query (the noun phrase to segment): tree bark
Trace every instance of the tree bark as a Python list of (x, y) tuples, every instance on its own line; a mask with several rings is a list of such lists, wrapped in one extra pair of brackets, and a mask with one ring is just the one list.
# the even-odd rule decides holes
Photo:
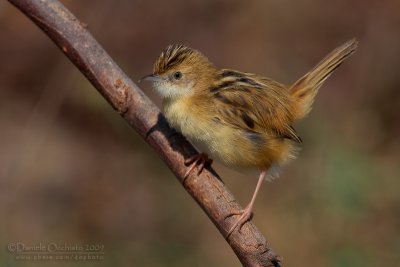
[[(78, 20), (74, 15), (59, 2), (55, 0), (8, 0), (43, 30), (112, 106), (162, 158), (181, 183), (185, 189), (197, 202), (206, 213), (224, 237), (235, 221), (236, 217), (225, 217), (235, 211), (242, 209), (229, 191), (212, 168), (206, 167), (199, 176), (194, 171), (185, 181), (183, 177), (187, 168), (184, 163), (184, 159), (189, 157), (197, 152), (187, 140), (179, 133), (170, 128), (162, 113), (116, 64), (89, 32), (86, 25)], [(278, 256), (273, 252), (263, 236), (251, 221), (242, 226), (241, 232), (235, 230), (226, 240), (244, 266), (281, 266)]]

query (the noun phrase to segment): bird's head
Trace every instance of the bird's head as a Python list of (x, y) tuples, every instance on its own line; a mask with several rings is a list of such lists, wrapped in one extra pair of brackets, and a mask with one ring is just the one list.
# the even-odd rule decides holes
[(155, 63), (153, 73), (142, 78), (141, 80), (145, 80), (152, 81), (154, 89), (164, 98), (171, 99), (176, 99), (196, 93), (196, 91), (201, 90), (210, 82), (216, 70), (212, 63), (202, 54), (198, 51), (182, 45), (169, 45), (162, 53)]

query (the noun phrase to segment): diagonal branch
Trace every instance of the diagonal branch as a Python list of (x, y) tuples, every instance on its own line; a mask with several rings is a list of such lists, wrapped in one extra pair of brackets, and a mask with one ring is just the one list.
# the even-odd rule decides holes
[[(227, 215), (241, 208), (215, 172), (211, 168), (207, 168), (198, 177), (194, 172), (184, 181), (183, 177), (187, 168), (184, 164), (184, 159), (198, 152), (188, 143), (184, 137), (169, 127), (164, 117), (157, 108), (115, 63), (79, 20), (57, 0), (8, 0), (19, 9), (46, 33), (113, 107), (145, 140), (162, 158), (184, 187), (187, 192), (194, 198), (219, 230), (224, 237), (234, 222), (234, 218), (226, 218)], [(244, 266), (279, 266), (278, 256), (273, 252), (262, 235), (252, 222), (248, 222), (243, 227), (241, 233), (235, 232), (230, 235), (227, 241)]]

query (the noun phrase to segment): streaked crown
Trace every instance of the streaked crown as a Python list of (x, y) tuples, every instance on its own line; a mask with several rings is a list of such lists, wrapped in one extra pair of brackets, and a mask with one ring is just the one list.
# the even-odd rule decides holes
[(156, 74), (162, 74), (166, 72), (171, 69), (183, 64), (187, 66), (191, 66), (195, 67), (200, 63), (210, 65), (212, 65), (205, 56), (196, 50), (181, 44), (177, 44), (173, 45), (169, 45), (162, 53), (155, 63), (153, 73)]

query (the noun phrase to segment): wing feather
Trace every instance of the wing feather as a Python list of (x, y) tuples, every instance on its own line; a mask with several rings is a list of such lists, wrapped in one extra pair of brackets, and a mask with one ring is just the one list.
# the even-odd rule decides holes
[(285, 138), (300, 143), (300, 139), (291, 125), (293, 121), (293, 117), (291, 113), (291, 100), (287, 88), (283, 85), (266, 78), (258, 77), (253, 74), (239, 72), (231, 70), (222, 70), (220, 83), (210, 88), (210, 92), (216, 97), (213, 97), (219, 118), (222, 122), (238, 128), (257, 133), (264, 134), (272, 134), (279, 138)]

